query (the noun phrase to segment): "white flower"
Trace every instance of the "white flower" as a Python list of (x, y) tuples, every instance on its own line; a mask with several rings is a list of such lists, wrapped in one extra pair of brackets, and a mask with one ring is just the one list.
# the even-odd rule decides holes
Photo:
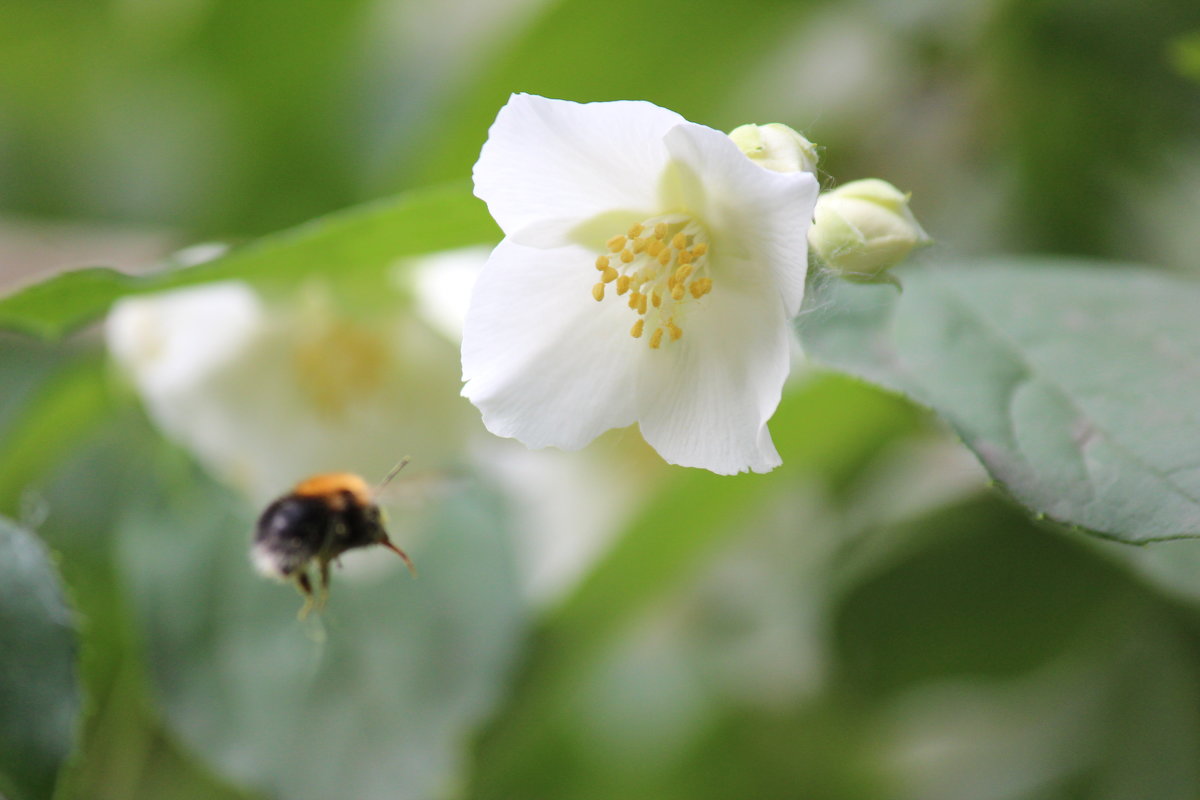
[(729, 474), (746, 470), (767, 471), (781, 463), (766, 426), (777, 406), (789, 368), (790, 324), (803, 296), (807, 259), (806, 235), (817, 196), (817, 181), (807, 172), (779, 173), (754, 164), (727, 135), (645, 102), (575, 103), (515, 94), (499, 114), (474, 170), (475, 189), (505, 233), (474, 286), (463, 338), (463, 393), (480, 409), (488, 430), (535, 447), (581, 448), (605, 430), (639, 423), (644, 438), (669, 462)]

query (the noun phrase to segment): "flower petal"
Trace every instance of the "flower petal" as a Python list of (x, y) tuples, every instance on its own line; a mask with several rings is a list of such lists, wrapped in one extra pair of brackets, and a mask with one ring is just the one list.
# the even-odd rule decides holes
[(597, 215), (615, 210), (652, 211), (657, 203), (657, 179), (669, 159), (662, 137), (684, 119), (675, 113), (643, 101), (620, 101), (582, 104), (515, 93), (497, 115), (473, 172), (476, 195), (486, 202), (491, 213), (507, 236), (540, 246), (568, 244), (567, 234), (573, 227)]
[(577, 245), (553, 249), (531, 249), (506, 238), (494, 251), (474, 288), (463, 334), (463, 394), (481, 410), (485, 426), (495, 435), (517, 438), (531, 448), (554, 446), (569, 450), (581, 448), (605, 430), (632, 424), (636, 418), (634, 387), (638, 361), (645, 357), (645, 342), (628, 336), (634, 317), (623, 302), (596, 302), (591, 292), (599, 274), (592, 267), (595, 256)]
[[(676, 127), (666, 134), (665, 143), (673, 159), (702, 181), (703, 192), (688, 191), (685, 198), (664, 198), (667, 202), (684, 203), (708, 224), (714, 239), (714, 264), (721, 269), (748, 270), (759, 275), (743, 274), (736, 277), (740, 281), (766, 280), (775, 285), (782, 297), (788, 316), (797, 314), (803, 297), (807, 265), (807, 236), (819, 190), (815, 177), (809, 172), (780, 173), (760, 167), (743, 154), (728, 136), (710, 128), (690, 123)], [(686, 187), (695, 182), (689, 181), (679, 184)]]
[(778, 406), (790, 365), (791, 328), (781, 300), (770, 292), (741, 291), (719, 286), (704, 298), (705, 305), (690, 315), (681, 340), (666, 345), (645, 362), (639, 386), (641, 432), (646, 440), (666, 461), (684, 466), (701, 467), (721, 475), (744, 471), (767, 472), (782, 463), (767, 431), (767, 422)]

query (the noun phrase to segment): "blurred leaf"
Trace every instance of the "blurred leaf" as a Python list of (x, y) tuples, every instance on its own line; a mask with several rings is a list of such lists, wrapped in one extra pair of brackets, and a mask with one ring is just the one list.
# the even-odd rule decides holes
[(475, 72), (481, 77), (445, 114), (432, 117), (437, 130), (424, 139), (440, 143), (431, 158), (421, 150), (421, 161), (413, 165), (424, 181), (450, 180), (463, 175), (475, 161), (496, 113), (514, 91), (584, 102), (641, 98), (678, 112), (697, 122), (730, 128), (747, 121), (714, 117), (736, 87), (736, 77), (768, 53), (772, 43), (784, 38), (812, 8), (826, 5), (822, 0), (747, 0), (734, 9), (721, 0), (611, 0), (600, 5), (589, 0), (564, 0), (551, 5), (522, 36), (517, 37), (498, 59)]
[(271, 796), (294, 798), (426, 798), (439, 795), (460, 771), (460, 744), (496, 700), (523, 631), (523, 620), (503, 512), (493, 493), (469, 480), (449, 489), (419, 541), (411, 542), (417, 528), (392, 526), (393, 537), (412, 554), (422, 574), (414, 581), (394, 556), (380, 549), (345, 558), (346, 570), (335, 570), (332, 597), (324, 612), (300, 624), (295, 617), (302, 603), (296, 590), (255, 576), (247, 557), (251, 523), (244, 515), (223, 510), (238, 506), (226, 493), (198, 485), (192, 476), (174, 482), (160, 504), (133, 509), (121, 527), (119, 562), (136, 606), (155, 686), (172, 730), (220, 774)]
[(0, 517), (0, 789), (11, 794), (11, 800), (40, 800), (51, 795), (59, 771), (73, 748), (81, 700), (76, 671), (77, 646), (74, 619), (66, 601), (60, 579), (47, 548), (35, 536)]
[(1000, 677), (1029, 671), (1102, 632), (1107, 639), (1123, 607), (1139, 608), (1148, 594), (1119, 570), (1079, 542), (1039, 529), (1023, 515), (995, 496), (985, 496), (879, 532), (874, 536), (910, 543), (863, 570), (857, 570), (845, 588), (836, 619), (836, 637), (840, 644), (839, 679), (872, 693), (892, 691), (916, 683), (957, 676)]
[(1085, 263), (1005, 260), (908, 271), (902, 275), (905, 290), (831, 280), (815, 285), (798, 325), (807, 352), (814, 359), (902, 393), (931, 408), (952, 425), (993, 476), (1035, 513), (1129, 542), (1200, 535), (1200, 460), (1196, 456), (1200, 417), (1194, 398), (1200, 393), (1200, 328), (1196, 321), (1200, 284), (1140, 270), (1103, 270)]
[(80, 672), (86, 704), (76, 750), (60, 777), (54, 800), (245, 800), (247, 795), (219, 780), (167, 733), (159, 712), (153, 703), (143, 658), (141, 636), (136, 627), (127, 588), (117, 575), (113, 557), (113, 530), (126, 505), (113, 499), (128, 496), (131, 486), (139, 489), (133, 494), (144, 497), (145, 469), (154, 456), (144, 419), (131, 414), (110, 414), (100, 432), (64, 460), (44, 489), (47, 518), (38, 531), (61, 557), (61, 567), (75, 607), (80, 609)]
[(547, 732), (544, 723), (568, 700), (572, 688), (602, 656), (606, 646), (656, 600), (672, 591), (684, 580), (767, 499), (787, 490), (801, 476), (821, 475), (834, 485), (845, 480), (890, 440), (914, 428), (916, 416), (910, 406), (840, 378), (823, 375), (788, 395), (771, 422), (771, 433), (785, 464), (768, 475), (717, 476), (701, 470), (679, 471), (677, 480), (644, 509), (576, 591), (546, 619), (517, 686), (478, 749), (472, 796), (489, 797), (504, 796), (505, 782), (513, 770), (526, 766)]
[(15, 514), (19, 512), (24, 490), (33, 484), (93, 430), (107, 420), (113, 408), (104, 366), (100, 359), (86, 359), (63, 369), (36, 391), (0, 438), (6, 458), (0, 461), (0, 513)]
[(132, 643), (127, 641), (128, 649), (119, 654), (124, 664), (115, 681), (107, 685), (98, 712), (88, 722), (80, 753), (73, 761), (60, 797), (84, 800), (247, 800), (251, 795), (223, 783), (196, 762), (168, 733), (149, 703), (146, 683)]
[(414, 192), (343, 211), (264, 238), (200, 265), (170, 269), (144, 276), (129, 276), (107, 268), (92, 268), (64, 273), (0, 299), (0, 326), (48, 337), (59, 337), (102, 316), (113, 302), (125, 296), (214, 281), (240, 279), (267, 285), (292, 285), (313, 274), (335, 281), (357, 274), (378, 275), (403, 257), (498, 240), (499, 234), (483, 203), (475, 199), (464, 184)]

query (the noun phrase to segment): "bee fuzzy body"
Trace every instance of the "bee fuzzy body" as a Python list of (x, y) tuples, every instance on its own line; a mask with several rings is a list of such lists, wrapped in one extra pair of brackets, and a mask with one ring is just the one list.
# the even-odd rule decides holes
[[(313, 604), (323, 604), (329, 588), (329, 564), (345, 551), (377, 544), (397, 552), (412, 571), (413, 567), (408, 556), (388, 539), (379, 508), (363, 478), (349, 473), (328, 473), (314, 476), (296, 485), (291, 492), (273, 501), (262, 513), (257, 523), (251, 555), (255, 567), (263, 575), (285, 581), (293, 581), (307, 600), (300, 616), (305, 615)], [(315, 562), (319, 572), (319, 595), (315, 596), (308, 572), (310, 564)]]

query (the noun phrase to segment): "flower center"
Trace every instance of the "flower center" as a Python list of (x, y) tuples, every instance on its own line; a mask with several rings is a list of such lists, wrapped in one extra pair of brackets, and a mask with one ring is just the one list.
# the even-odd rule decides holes
[(650, 218), (634, 225), (624, 234), (615, 235), (606, 242), (608, 253), (598, 256), (595, 265), (602, 278), (592, 287), (592, 296), (599, 302), (605, 299), (607, 287), (612, 284), (618, 297), (628, 294), (628, 306), (638, 315), (629, 333), (636, 339), (646, 334), (650, 348), (657, 349), (665, 342), (677, 341), (683, 334), (682, 325), (690, 302), (699, 300), (712, 290), (713, 280), (709, 277), (708, 260), (709, 245), (706, 230), (690, 217), (679, 213)]
[(388, 351), (384, 340), (369, 329), (341, 321), (330, 321), (317, 327), (294, 346), (292, 360), (300, 387), (320, 415), (328, 419), (342, 419), (356, 402), (360, 402), (363, 396), (378, 390), (384, 378), (388, 361)]

